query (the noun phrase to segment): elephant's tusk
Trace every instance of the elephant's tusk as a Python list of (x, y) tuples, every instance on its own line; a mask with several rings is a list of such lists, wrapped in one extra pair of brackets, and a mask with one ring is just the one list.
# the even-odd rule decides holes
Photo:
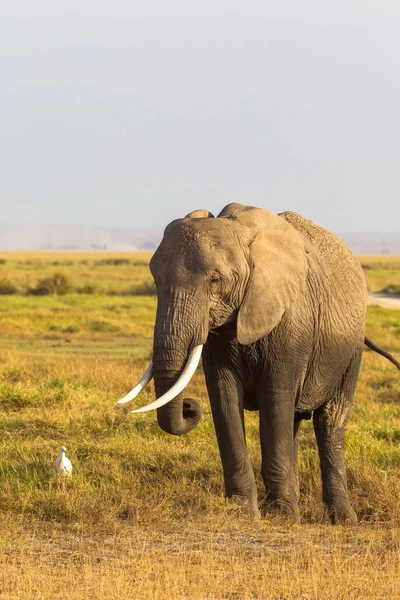
[(130, 401), (136, 397), (147, 385), (151, 380), (153, 376), (153, 362), (151, 362), (144, 374), (140, 380), (134, 388), (124, 397), (118, 400), (117, 404), (124, 404)]
[(200, 360), (202, 351), (203, 345), (199, 345), (193, 349), (185, 366), (181, 374), (178, 379), (168, 391), (149, 405), (136, 409), (130, 412), (137, 413), (144, 412), (157, 409), (166, 404), (176, 397), (188, 384), (195, 372)]

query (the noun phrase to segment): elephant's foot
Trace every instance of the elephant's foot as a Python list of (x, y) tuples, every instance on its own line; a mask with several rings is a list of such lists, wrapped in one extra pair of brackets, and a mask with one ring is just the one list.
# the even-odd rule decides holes
[(241, 514), (256, 520), (260, 519), (261, 515), (258, 506), (257, 501), (258, 500), (252, 497), (250, 499), (249, 497), (236, 494), (226, 496), (235, 503), (239, 508)]
[(326, 504), (327, 510), (328, 515), (332, 524), (351, 525), (355, 525), (358, 521), (357, 516), (353, 508), (349, 502), (346, 498), (334, 502), (330, 502)]
[(269, 514), (283, 517), (291, 523), (300, 523), (300, 515), (297, 498), (287, 497), (275, 497), (270, 492), (266, 499), (262, 504), (261, 511), (263, 515)]

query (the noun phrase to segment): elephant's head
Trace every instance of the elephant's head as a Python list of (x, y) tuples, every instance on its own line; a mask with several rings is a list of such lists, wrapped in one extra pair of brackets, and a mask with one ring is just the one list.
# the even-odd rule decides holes
[[(289, 308), (303, 288), (307, 271), (307, 262), (303, 239), (299, 233), (281, 217), (269, 211), (231, 203), (215, 218), (207, 210), (198, 210), (181, 219), (175, 220), (166, 228), (163, 239), (151, 260), (150, 267), (157, 288), (158, 304), (154, 334), (153, 363), (143, 380), (121, 402), (128, 401), (138, 393), (153, 375), (157, 400), (146, 408), (157, 408), (158, 423), (165, 431), (178, 435), (188, 432), (199, 422), (201, 415), (199, 404), (191, 399), (183, 399), (182, 389), (187, 383), (187, 376), (180, 377), (193, 350), (200, 360), (201, 346), (206, 342), (209, 331), (235, 321), (239, 344), (250, 344), (268, 334), (280, 321), (284, 312)], [(174, 391), (165, 397), (166, 392), (174, 385)]]

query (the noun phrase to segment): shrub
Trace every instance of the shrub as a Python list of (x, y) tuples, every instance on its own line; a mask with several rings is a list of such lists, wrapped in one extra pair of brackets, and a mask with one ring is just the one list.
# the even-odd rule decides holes
[(103, 259), (95, 261), (96, 266), (97, 265), (107, 265), (116, 266), (130, 264), (130, 260), (126, 258), (110, 258), (108, 259)]
[(30, 294), (41, 296), (48, 295), (64, 295), (68, 293), (71, 289), (71, 285), (67, 277), (62, 273), (56, 273), (51, 276), (40, 280), (35, 288), (31, 288), (29, 291)]
[(132, 287), (119, 290), (109, 289), (106, 295), (117, 296), (115, 295), (122, 296), (153, 296), (157, 294), (156, 289), (154, 284), (149, 282), (143, 282), (143, 283), (131, 286)]
[(156, 288), (153, 282), (145, 282), (143, 283), (132, 287), (129, 295), (138, 296), (152, 296), (156, 295)]
[(380, 291), (383, 293), (385, 293), (393, 295), (399, 295), (400, 297), (400, 285), (394, 284), (389, 284), (389, 285)]
[(96, 284), (92, 283), (87, 283), (77, 288), (76, 291), (79, 294), (86, 294), (91, 295), (96, 293), (97, 289), (97, 288)]
[(70, 325), (61, 330), (64, 333), (71, 333), (69, 334), (77, 333), (81, 330), (80, 329), (77, 325)]
[(149, 260), (143, 259), (136, 259), (132, 261), (132, 265), (135, 267), (148, 267), (149, 265)]
[(7, 260), (3, 258), (0, 258), (0, 265), (2, 265), (6, 264)]
[(12, 295), (18, 292), (18, 290), (16, 286), (10, 281), (6, 279), (2, 279), (1, 281), (0, 279), (0, 295)]
[(105, 320), (94, 320), (90, 322), (90, 330), (94, 332), (108, 332), (106, 333), (118, 332), (120, 331), (120, 327), (109, 322)]

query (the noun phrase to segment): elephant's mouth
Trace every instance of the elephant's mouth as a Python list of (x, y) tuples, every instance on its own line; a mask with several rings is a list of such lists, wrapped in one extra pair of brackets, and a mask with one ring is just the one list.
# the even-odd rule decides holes
[(217, 318), (213, 317), (210, 317), (209, 324), (209, 329), (212, 330), (216, 329), (223, 326), (237, 321), (237, 311), (233, 311), (235, 312), (232, 312), (228, 315), (224, 317)]
[[(194, 348), (190, 354), (187, 362), (182, 372), (177, 380), (167, 392), (150, 404), (130, 412), (138, 413), (144, 412), (160, 408), (172, 400), (182, 392), (188, 384), (195, 372), (200, 361), (203, 345), (199, 345)], [(146, 387), (153, 377), (153, 364), (152, 361), (140, 380), (132, 390), (124, 397), (117, 402), (119, 404), (124, 404), (132, 400)]]

